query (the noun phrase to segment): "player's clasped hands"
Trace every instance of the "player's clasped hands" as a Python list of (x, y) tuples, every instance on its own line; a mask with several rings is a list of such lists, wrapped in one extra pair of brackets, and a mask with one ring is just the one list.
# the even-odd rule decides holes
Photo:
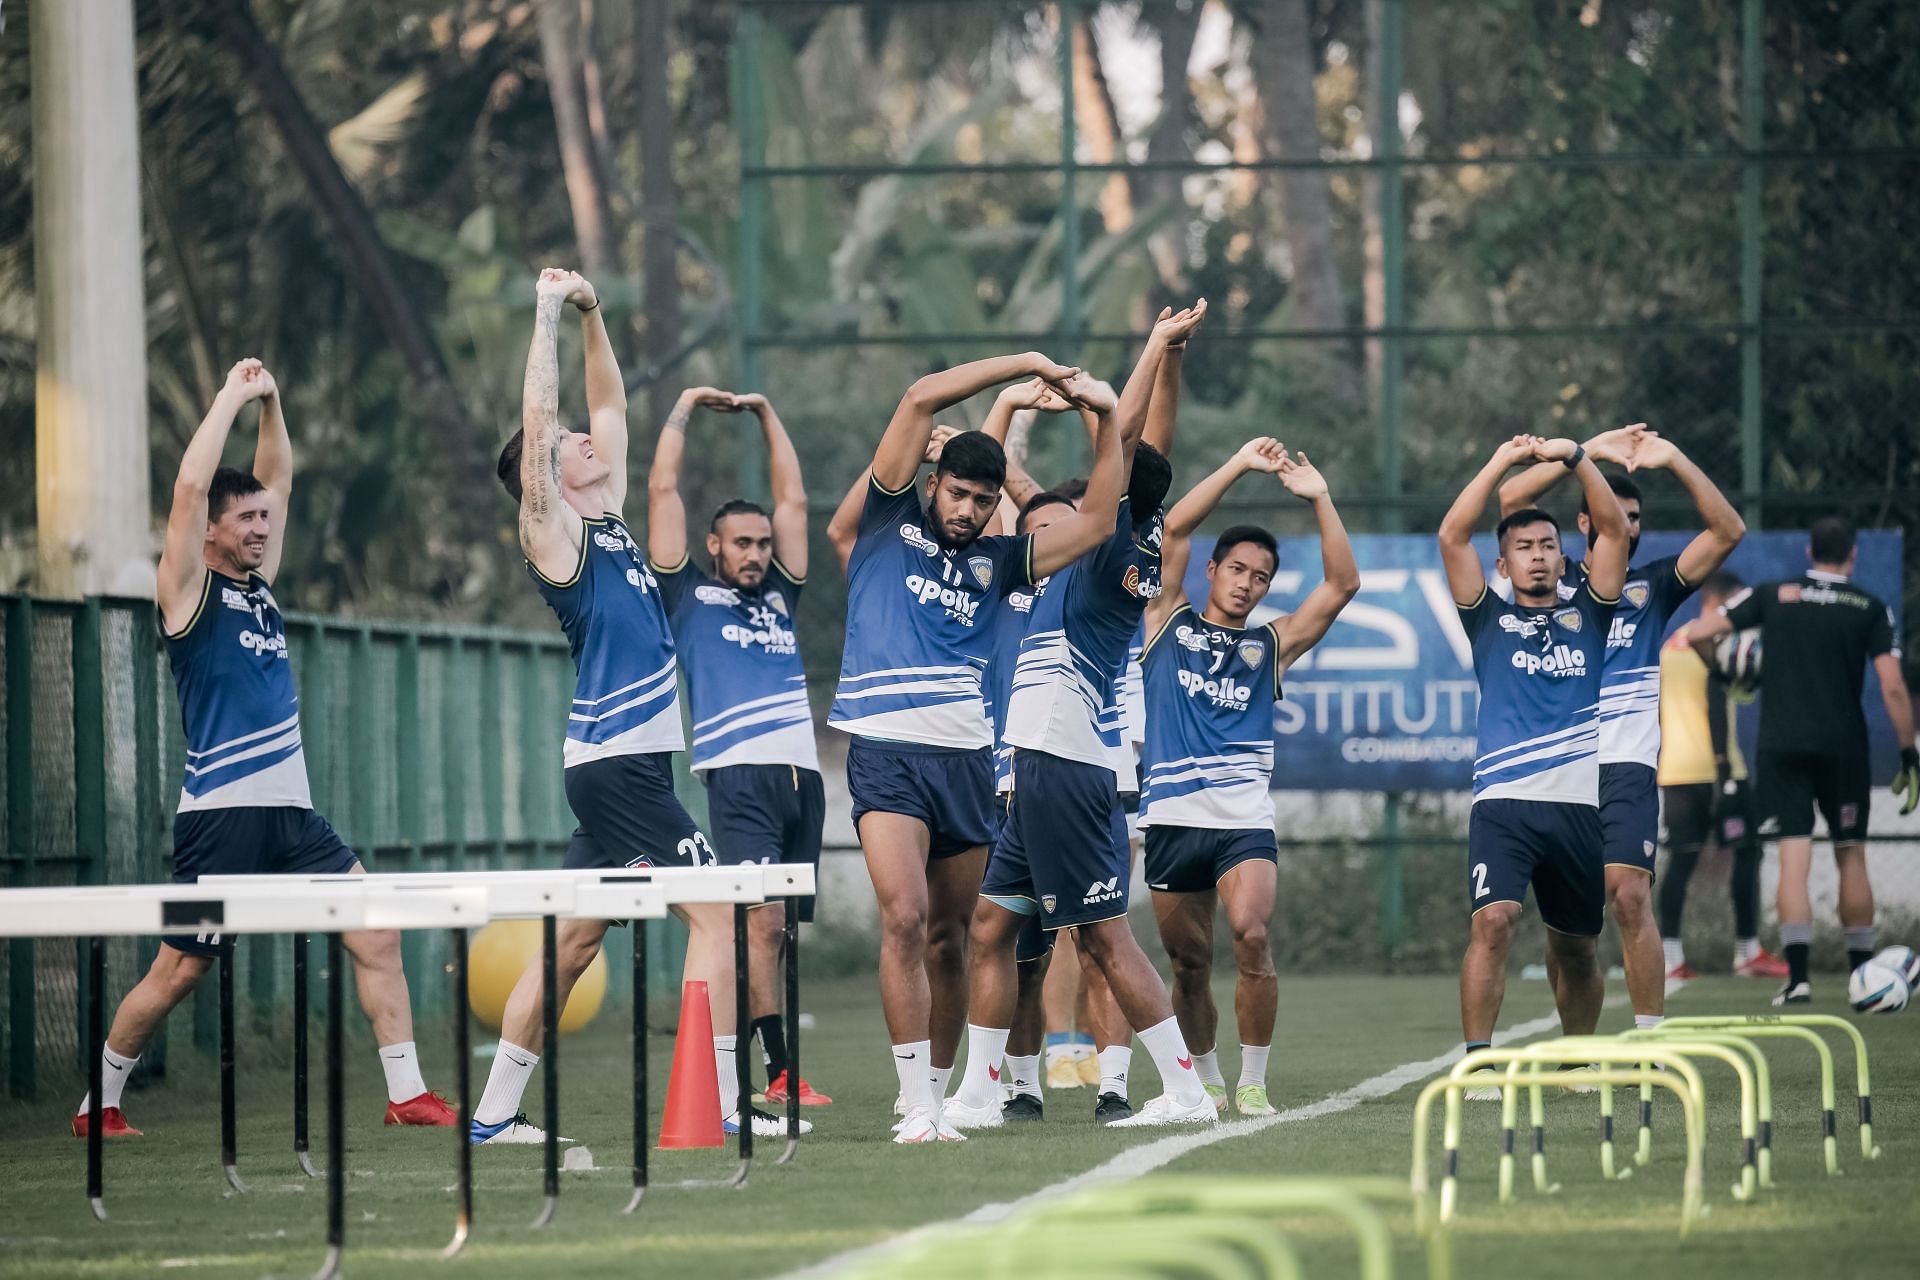
[(226, 394), (237, 397), (240, 403), (246, 403), (276, 394), (277, 386), (272, 375), (258, 358), (249, 357), (236, 362), (227, 375), (224, 390)]

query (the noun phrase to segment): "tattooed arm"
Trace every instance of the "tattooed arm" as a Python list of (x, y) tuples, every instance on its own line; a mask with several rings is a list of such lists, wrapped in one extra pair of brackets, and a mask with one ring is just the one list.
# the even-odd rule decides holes
[(542, 575), (557, 582), (570, 581), (577, 569), (584, 531), (581, 519), (565, 502), (561, 484), (561, 452), (564, 434), (558, 422), (557, 332), (560, 315), (574, 286), (572, 274), (551, 268), (543, 271), (536, 287), (536, 320), (523, 385), (523, 437), (521, 461), (522, 496), (519, 523), (520, 544), (524, 555)]

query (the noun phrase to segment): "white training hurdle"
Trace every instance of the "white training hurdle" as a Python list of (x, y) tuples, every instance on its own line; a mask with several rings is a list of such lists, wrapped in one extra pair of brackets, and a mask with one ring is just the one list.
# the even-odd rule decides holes
[[(381, 875), (207, 877), (194, 884), (0, 889), (0, 937), (82, 937), (90, 941), (87, 1016), (90, 1092), (86, 1193), (95, 1218), (105, 1220), (101, 1113), (105, 988), (105, 937), (292, 933), (299, 939), (295, 969), (295, 1152), (303, 1170), (314, 1173), (306, 1151), (305, 936), (327, 935), (328, 1005), (326, 1094), (328, 1103), (327, 1252), (319, 1277), (337, 1275), (344, 1247), (344, 1142), (342, 1070), (343, 991), (342, 934), (366, 930), (449, 929), (455, 951), (455, 1044), (458, 1099), (458, 1219), (444, 1257), (458, 1252), (470, 1234), (472, 1219), (466, 933), (495, 919), (542, 919), (547, 1143), (545, 1201), (535, 1227), (551, 1221), (557, 1205), (558, 1041), (553, 938), (558, 918), (627, 920), (634, 924), (634, 1193), (624, 1212), (636, 1210), (646, 1189), (646, 921), (665, 917), (673, 906), (720, 903), (733, 906), (736, 937), (736, 1002), (744, 1026), (747, 995), (745, 916), (748, 906), (812, 895), (815, 868), (802, 864), (748, 864), (735, 867), (454, 872)], [(231, 949), (221, 955), (222, 1162), (229, 1184), (243, 1192), (236, 1156)], [(787, 1016), (790, 1051), (797, 1071), (798, 1041), (797, 911), (787, 917)], [(740, 1125), (741, 1168), (725, 1185), (743, 1184), (751, 1158), (752, 1125)], [(796, 1153), (797, 1090), (790, 1096), (787, 1162)], [(749, 1093), (747, 1054), (739, 1054), (742, 1109)]]

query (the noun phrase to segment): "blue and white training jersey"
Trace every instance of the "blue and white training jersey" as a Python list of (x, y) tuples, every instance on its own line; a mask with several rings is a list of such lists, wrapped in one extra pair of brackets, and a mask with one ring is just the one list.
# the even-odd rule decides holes
[(1282, 698), (1279, 633), (1272, 622), (1249, 628), (1233, 628), (1207, 620), (1190, 603), (1181, 605), (1149, 640), (1142, 660), (1147, 732), (1141, 758), (1142, 791), (1140, 825), (1234, 830), (1274, 828), (1275, 814), (1270, 788), (1274, 759), (1273, 704)]
[(819, 771), (804, 671), (793, 621), (803, 584), (775, 558), (757, 589), (731, 587), (694, 566), (688, 557), (675, 569), (654, 568), (687, 684), (693, 724), (692, 767), (695, 772), (743, 764), (785, 765)]
[(684, 746), (678, 698), (675, 652), (659, 584), (623, 521), (616, 514), (597, 519), (585, 519), (580, 557), (572, 578), (562, 583), (545, 578), (530, 562), (527, 567), (539, 591), (555, 613), (569, 642), (577, 677), (564, 748), (564, 764), (570, 767), (613, 756), (680, 751)]
[(299, 721), (299, 702), (281, 614), (264, 577), (254, 572), (244, 581), (208, 569), (196, 613), (181, 630), (164, 637), (181, 709), (188, 753), (178, 812), (241, 807), (312, 808)]
[[(1628, 572), (1607, 636), (1599, 704), (1599, 763), (1634, 763), (1657, 769), (1660, 743), (1659, 704), (1659, 650), (1673, 613), (1697, 588), (1679, 575), (1678, 556), (1668, 556)], [(1560, 594), (1566, 596), (1586, 585), (1586, 564), (1569, 566)]]
[(1008, 608), (1001, 611), (994, 625), (993, 643), (985, 679), (986, 704), (994, 742), (994, 774), (996, 794), (1008, 792), (1013, 788), (1012, 747), (1003, 740), (1020, 646), (1035, 604), (1052, 579), (1045, 579), (1033, 586), (1017, 588), (1007, 594)]
[(1008, 591), (1032, 583), (1029, 536), (984, 536), (961, 548), (945, 548), (929, 533), (914, 485), (892, 493), (871, 481), (848, 566), (847, 628), (839, 681), (827, 723), (850, 734), (966, 750), (988, 747), (994, 742), (982, 693), (982, 678)]
[(1145, 644), (1144, 617), (1131, 643), (1119, 688), (1119, 697), (1122, 713), (1124, 737), (1127, 742), (1136, 745), (1142, 743), (1145, 737), (1145, 709), (1142, 660)]
[(1119, 504), (1115, 529), (1103, 543), (1053, 576), (1034, 608), (1016, 663), (1005, 735), (1008, 745), (1114, 769), (1118, 778), (1120, 757), (1126, 750), (1118, 690), (1129, 647), (1146, 606), (1161, 590), (1162, 513), (1157, 512), (1136, 532), (1125, 498)]
[(1458, 606), (1458, 614), (1471, 646), (1480, 695), (1473, 800), (1504, 798), (1598, 806), (1599, 723), (1598, 710), (1606, 637), (1618, 602), (1600, 600), (1584, 582), (1573, 594), (1546, 608), (1535, 609), (1504, 600), (1488, 588), (1473, 605)]

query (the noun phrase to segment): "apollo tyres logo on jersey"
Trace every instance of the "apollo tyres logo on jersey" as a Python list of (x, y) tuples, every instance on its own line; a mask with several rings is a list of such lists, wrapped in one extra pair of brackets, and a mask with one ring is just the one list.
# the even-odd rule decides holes
[(758, 604), (748, 608), (748, 624), (728, 623), (721, 628), (722, 638), (745, 649), (757, 646), (771, 654), (791, 654), (797, 652), (797, 637), (794, 631), (781, 625), (778, 615), (771, 609)]
[(243, 648), (258, 655), (273, 655), (283, 660), (288, 659), (287, 642), (283, 634), (258, 633), (250, 629), (244, 629), (239, 633), (238, 640)]
[[(946, 616), (968, 627), (974, 626), (980, 603), (979, 598), (966, 589), (965, 583), (950, 557), (942, 557), (938, 565), (939, 576), (915, 574), (906, 575), (904, 584), (917, 603), (923, 606), (937, 606), (945, 611)], [(992, 577), (991, 561), (985, 557), (974, 557), (987, 562), (984, 576), (977, 567), (973, 572), (976, 581), (983, 576), (990, 584)]]
[(1583, 649), (1575, 648), (1557, 642), (1547, 654), (1538, 654), (1519, 649), (1513, 654), (1511, 666), (1527, 675), (1543, 675), (1551, 677), (1571, 677), (1584, 676), (1587, 671), (1587, 658)]
[(1183, 669), (1178, 672), (1179, 683), (1189, 697), (1203, 697), (1209, 699), (1217, 708), (1238, 711), (1246, 710), (1252, 697), (1252, 687), (1235, 682), (1231, 677), (1211, 678), (1200, 672)]
[(1607, 642), (1608, 648), (1624, 648), (1630, 646), (1638, 630), (1638, 623), (1631, 621), (1617, 614), (1610, 624)]

